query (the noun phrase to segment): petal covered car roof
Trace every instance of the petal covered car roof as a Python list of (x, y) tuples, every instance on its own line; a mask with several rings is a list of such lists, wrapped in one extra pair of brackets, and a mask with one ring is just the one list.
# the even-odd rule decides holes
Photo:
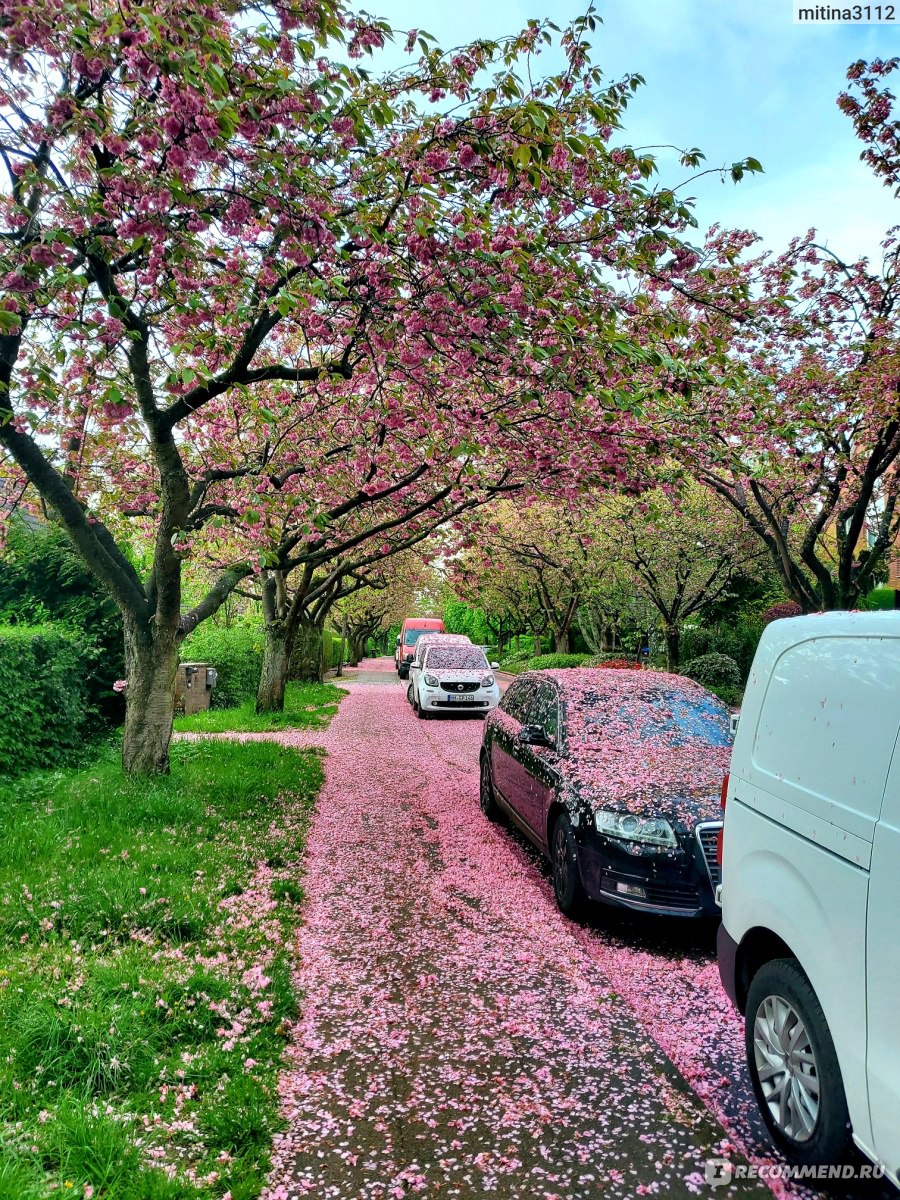
[(552, 678), (560, 692), (563, 733), (559, 769), (566, 782), (593, 808), (623, 809), (641, 815), (658, 815), (683, 822), (689, 829), (699, 820), (719, 819), (721, 815), (719, 802), (723, 775), (728, 769), (731, 752), (730, 713), (727, 707), (700, 685), (684, 677), (662, 672), (584, 668), (535, 672), (535, 678)]

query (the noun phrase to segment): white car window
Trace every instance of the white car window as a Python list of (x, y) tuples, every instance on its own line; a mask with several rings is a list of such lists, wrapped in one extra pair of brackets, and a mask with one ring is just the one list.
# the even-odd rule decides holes
[(426, 652), (425, 665), (427, 669), (436, 670), (479, 670), (488, 669), (488, 663), (483, 651), (474, 646), (459, 645), (451, 646), (430, 646)]

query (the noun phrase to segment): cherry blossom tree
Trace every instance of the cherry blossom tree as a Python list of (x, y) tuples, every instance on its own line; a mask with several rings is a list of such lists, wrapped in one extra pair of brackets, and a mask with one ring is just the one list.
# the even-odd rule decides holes
[(749, 265), (759, 291), (753, 319), (729, 331), (736, 372), (720, 387), (706, 392), (702, 406), (683, 407), (679, 419), (664, 418), (690, 470), (735, 510), (768, 550), (788, 596), (806, 611), (853, 607), (871, 588), (900, 531), (900, 480), (895, 469), (900, 449), (900, 365), (896, 323), (898, 246), (893, 234), (885, 240), (883, 265), (876, 271), (864, 260), (848, 264), (816, 243), (813, 231), (776, 257), (763, 256)]
[[(681, 271), (677, 233), (690, 214), (671, 189), (646, 187), (653, 159), (610, 142), (637, 79), (608, 86), (588, 60), (583, 21), (560, 36), (566, 67), (541, 77), (536, 56), (553, 35), (539, 22), (504, 42), (479, 41), (446, 55), (412, 32), (409, 68), (372, 74), (357, 64), (392, 35), (385, 25), (326, 1), (197, 7), (173, 2), (27, 5), (3, 0), (0, 48), (4, 167), (0, 356), (0, 445), (118, 604), (125, 623), (128, 693), (123, 762), (130, 773), (167, 770), (173, 684), (179, 641), (217, 607), (260, 558), (228, 563), (201, 602), (182, 612), (181, 560), (217, 513), (217, 486), (258, 480), (267, 453), (259, 418), (277, 435), (303, 430), (305, 405), (340, 405), (348, 382), (359, 397), (391, 384), (431, 393), (452, 419), (457, 454), (552, 415), (558, 440), (532, 437), (524, 461), (533, 470), (557, 468), (559, 429), (582, 430), (595, 467), (619, 471), (618, 438), (634, 396), (629, 380), (635, 364), (665, 387), (665, 357), (624, 332), (614, 280)], [(154, 560), (143, 578), (115, 542), (117, 519), (140, 511), (151, 524)], [(204, 466), (192, 446), (218, 442), (224, 454)], [(275, 410), (265, 403), (275, 384), (282, 388)], [(272, 470), (284, 489), (292, 467)]]
[(452, 577), (461, 596), (484, 607), (488, 618), (499, 621), (498, 633), (515, 634), (529, 628), (538, 642), (545, 632), (552, 636), (555, 652), (568, 653), (570, 633), (590, 571), (589, 540), (583, 537), (584, 514), (592, 502), (587, 498), (577, 503), (560, 498), (526, 496), (522, 501), (508, 501), (484, 511), (472, 524), (468, 537), (471, 547), (454, 566)]
[[(849, 261), (817, 241), (814, 230), (794, 239), (783, 254), (759, 253), (755, 235), (714, 229), (696, 259), (690, 298), (662, 282), (656, 297), (660, 311), (696, 316), (691, 339), (680, 343), (686, 354), (711, 365), (704, 390), (685, 396), (670, 388), (658, 412), (658, 434), (691, 472), (733, 509), (766, 549), (789, 598), (805, 612), (855, 607), (880, 578), (900, 532), (900, 350), (898, 318), (900, 244), (897, 229), (886, 232), (879, 262)], [(886, 80), (897, 68), (898, 60), (854, 63), (848, 73), (851, 88), (838, 99), (864, 145), (861, 157), (895, 191), (900, 183), (900, 125)], [(712, 360), (711, 348), (727, 344), (727, 358)], [(742, 280), (744, 296), (735, 301)]]
[(657, 487), (636, 498), (611, 497), (603, 502), (595, 524), (598, 534), (592, 552), (609, 563), (621, 588), (651, 604), (658, 616), (665, 640), (668, 670), (676, 671), (680, 664), (681, 631), (685, 620), (722, 598), (736, 574), (747, 571), (762, 552), (757, 543), (745, 530), (739, 517), (719, 498), (695, 482), (684, 481), (678, 486)]

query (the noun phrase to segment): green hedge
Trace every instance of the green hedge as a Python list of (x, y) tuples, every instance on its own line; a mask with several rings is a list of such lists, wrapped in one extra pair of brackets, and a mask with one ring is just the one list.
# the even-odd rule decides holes
[(241, 624), (224, 627), (205, 622), (184, 640), (181, 649), (181, 661), (210, 663), (218, 672), (217, 684), (212, 693), (212, 708), (227, 708), (239, 706), (246, 699), (256, 695), (259, 683), (264, 645), (264, 632), (260, 625)]
[(742, 681), (740, 669), (736, 661), (726, 654), (710, 653), (691, 660), (682, 668), (681, 673), (706, 687), (739, 689)]
[(737, 663), (742, 681), (746, 680), (764, 627), (763, 619), (754, 616), (746, 615), (731, 621), (723, 621), (713, 625), (684, 629), (681, 641), (681, 660), (686, 662), (711, 654), (727, 655)]
[(341, 636), (327, 629), (323, 632), (323, 669), (326, 672), (337, 667), (340, 654)]
[(81, 643), (74, 633), (57, 626), (0, 626), (0, 686), (4, 699), (0, 712), (0, 775), (18, 775), (36, 768), (49, 768), (75, 761), (91, 732), (96, 715), (89, 699), (87, 682), (93, 666), (93, 650)]
[(895, 596), (895, 590), (892, 588), (883, 587), (874, 590), (867, 595), (864, 604), (860, 606), (870, 610), (892, 610), (896, 607)]
[(10, 521), (5, 545), (0, 553), (0, 626), (11, 625), (34, 627), (47, 625), (73, 633), (85, 651), (86, 683), (89, 701), (99, 718), (111, 724), (118, 724), (125, 719), (125, 695), (115, 692), (113, 683), (125, 675), (122, 619), (115, 606), (75, 552), (64, 531), (52, 523), (30, 523), (15, 514)]
[(532, 670), (571, 668), (585, 665), (591, 656), (584, 654), (565, 654), (553, 653), (525, 659), (515, 658), (504, 660), (500, 669), (516, 674)]

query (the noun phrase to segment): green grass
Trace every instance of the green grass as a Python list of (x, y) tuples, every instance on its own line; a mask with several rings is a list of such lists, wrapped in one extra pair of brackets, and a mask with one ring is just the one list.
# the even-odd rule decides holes
[(181, 732), (214, 733), (235, 731), (242, 732), (265, 732), (293, 728), (316, 729), (326, 727), (346, 692), (330, 684), (304, 683), (291, 682), (287, 685), (284, 710), (278, 713), (256, 714), (254, 699), (247, 699), (239, 708), (215, 709), (187, 716), (175, 717), (175, 730)]
[[(112, 746), (87, 769), (33, 774), (0, 789), (0, 1200), (36, 1200), (59, 1195), (117, 1200), (211, 1200), (230, 1191), (234, 1200), (252, 1200), (263, 1187), (272, 1133), (279, 1125), (276, 1083), (287, 1022), (298, 1010), (290, 975), (290, 946), (303, 894), (298, 878), (309, 815), (322, 778), (321, 756), (269, 743), (196, 742), (174, 745), (171, 776), (150, 781), (124, 780)], [(177, 1167), (171, 1180), (162, 1168)]]

